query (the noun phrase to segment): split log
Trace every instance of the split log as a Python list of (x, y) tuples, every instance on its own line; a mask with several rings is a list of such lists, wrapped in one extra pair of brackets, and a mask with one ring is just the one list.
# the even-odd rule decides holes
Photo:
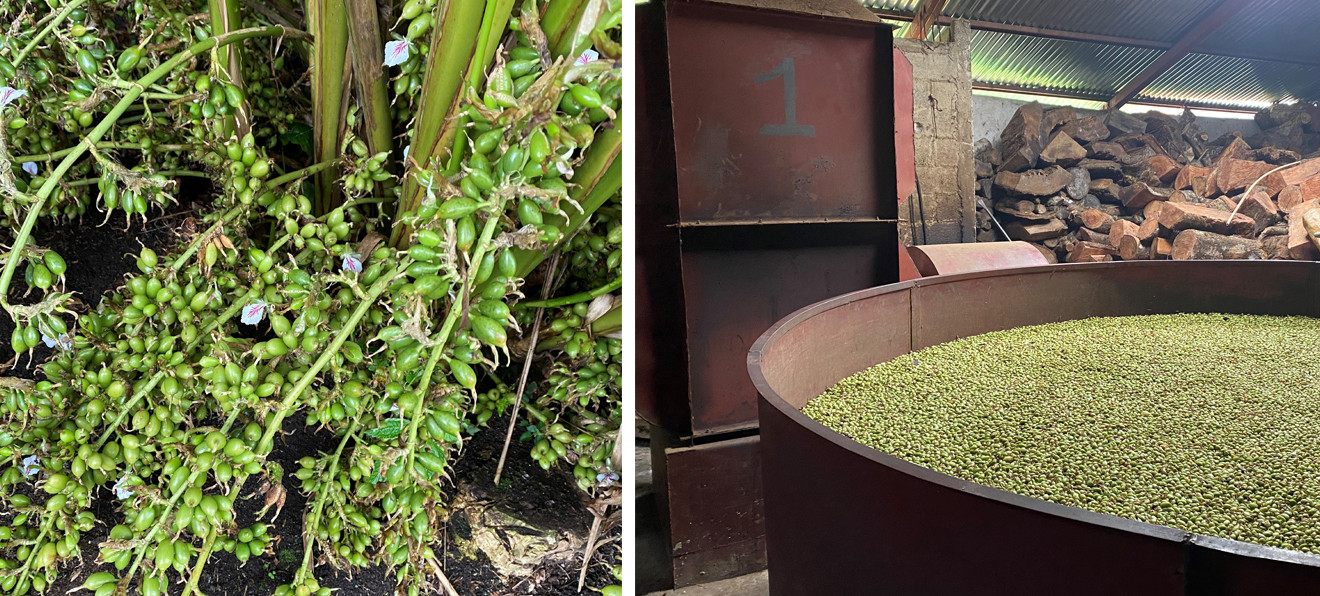
[(1092, 230), (1102, 233), (1107, 234), (1115, 220), (1114, 217), (1097, 209), (1087, 209), (1079, 215), (1083, 226)]
[(1315, 199), (1320, 199), (1320, 176), (1316, 176), (1308, 179), (1299, 185), (1303, 200), (1307, 201)]
[(1101, 260), (1107, 261), (1112, 259), (1112, 255), (1118, 254), (1115, 247), (1103, 244), (1083, 241), (1078, 243), (1069, 253), (1066, 260), (1070, 263), (1085, 262), (1092, 262), (1096, 260), (1094, 257), (1103, 257)]
[(1154, 174), (1161, 182), (1170, 183), (1175, 180), (1181, 169), (1180, 165), (1172, 159), (1164, 155), (1156, 155), (1147, 160)]
[(1122, 165), (1119, 162), (1107, 160), (1084, 159), (1077, 165), (1088, 170), (1093, 179), (1096, 178), (1121, 179), (1123, 175)]
[(1077, 230), (1077, 238), (1081, 241), (1105, 244), (1109, 244), (1109, 237), (1107, 233), (1103, 233), (1083, 227)]
[(1047, 136), (1053, 133), (1057, 129), (1077, 119), (1077, 114), (1075, 108), (1068, 106), (1063, 106), (1044, 112), (1041, 125), (1041, 130), (1043, 134)]
[[(1146, 222), (1147, 221), (1157, 218), (1164, 201), (1152, 201), (1145, 206), (1142, 210), (1142, 215)], [(1170, 200), (1175, 195), (1179, 193), (1175, 193), (1171, 195)]]
[(1041, 163), (1050, 164), (1056, 164), (1064, 166), (1071, 166), (1077, 163), (1087, 156), (1087, 151), (1066, 133), (1060, 132), (1054, 135), (1040, 152), (1039, 159)]
[(1118, 255), (1125, 261), (1142, 260), (1150, 259), (1150, 245), (1144, 244), (1134, 236), (1123, 236), (1120, 242)]
[(1008, 170), (1002, 170), (995, 176), (994, 185), (1011, 193), (1040, 196), (1047, 196), (1052, 195), (1063, 189), (1072, 181), (1073, 177), (1067, 170), (1056, 165), (1046, 169), (1036, 170), (1030, 170), (1020, 173)]
[(1059, 262), (1057, 253), (1053, 250), (1041, 245), (1042, 244), (1031, 243), (1031, 246), (1035, 247), (1039, 251), (1049, 264), (1056, 264)]
[(1173, 231), (1181, 231), (1189, 228), (1223, 234), (1243, 236), (1254, 235), (1255, 223), (1251, 218), (1240, 214), (1233, 217), (1233, 221), (1229, 221), (1229, 213), (1198, 205), (1183, 203), (1166, 203), (1159, 214), (1159, 225)]
[(1192, 180), (1197, 177), (1206, 177), (1211, 173), (1212, 169), (1200, 166), (1188, 165), (1179, 170), (1178, 174), (1175, 178), (1173, 185), (1175, 189), (1182, 190), (1190, 190), (1193, 186)]
[(1166, 201), (1173, 191), (1169, 189), (1153, 188), (1141, 181), (1131, 186), (1126, 187), (1119, 193), (1120, 199), (1124, 207), (1134, 213), (1153, 201)]
[(1158, 235), (1160, 231), (1160, 225), (1157, 217), (1148, 217), (1138, 228), (1136, 236), (1141, 242), (1147, 242), (1152, 238)]
[(1232, 193), (1244, 190), (1262, 176), (1266, 176), (1257, 187), (1266, 189), (1271, 197), (1276, 196), (1287, 185), (1279, 172), (1267, 173), (1275, 167), (1269, 163), (1228, 158), (1221, 160), (1214, 182), (1217, 188), (1223, 193)]
[(1093, 177), (1089, 187), (1090, 192), (1103, 202), (1110, 203), (1120, 203), (1119, 193), (1122, 187), (1117, 184), (1114, 180), (1107, 178), (1097, 178)]
[(1043, 110), (1040, 104), (1034, 102), (1020, 106), (1001, 134), (1001, 150), (1003, 162), (1000, 167), (1002, 171), (1018, 172), (1035, 167), (1041, 146), (1040, 130), (1043, 114)]
[(1095, 115), (1070, 121), (1059, 129), (1066, 133), (1076, 141), (1086, 143), (1106, 140), (1110, 135), (1110, 131), (1101, 118)]
[(1170, 258), (1172, 251), (1172, 242), (1167, 239), (1157, 237), (1152, 240), (1151, 249), (1151, 259), (1165, 259)]
[(1251, 196), (1245, 198), (1240, 195), (1234, 198), (1240, 203), (1239, 213), (1255, 220), (1255, 228), (1253, 236), (1257, 236), (1266, 228), (1278, 222), (1280, 218), (1278, 210), (1274, 203), (1264, 191), (1255, 190)]
[(1303, 214), (1302, 219), (1308, 238), (1317, 249), (1320, 249), (1320, 210), (1313, 209)]
[(1104, 122), (1112, 132), (1114, 136), (1119, 136), (1127, 134), (1143, 134), (1146, 129), (1146, 122), (1138, 117), (1128, 114), (1118, 110), (1111, 110), (1105, 114)]
[(1304, 201), (1303, 195), (1300, 186), (1292, 185), (1284, 188), (1279, 194), (1277, 200), (1277, 206), (1279, 210), (1286, 214)]
[(1130, 236), (1134, 237), (1138, 235), (1139, 226), (1130, 221), (1120, 219), (1113, 222), (1108, 233), (1109, 240), (1109, 244), (1115, 247), (1119, 247), (1123, 237)]
[(1262, 252), (1267, 259), (1286, 260), (1291, 259), (1288, 249), (1288, 237), (1286, 233), (1282, 235), (1272, 235), (1260, 237)]
[(1262, 259), (1263, 255), (1259, 242), (1254, 239), (1223, 235), (1195, 229), (1185, 229), (1176, 236), (1171, 246), (1171, 257), (1176, 260), (1239, 259)]
[(1039, 241), (1064, 235), (1069, 231), (1066, 223), (1059, 219), (1052, 219), (1043, 223), (1031, 224), (1020, 222), (1007, 223), (1004, 227), (1006, 232), (1013, 240)]
[(1306, 260), (1311, 261), (1320, 260), (1320, 251), (1311, 243), (1304, 225), (1304, 216), (1309, 212), (1320, 208), (1320, 199), (1314, 199), (1302, 203), (1294, 207), (1288, 214), (1288, 253), (1293, 260)]
[(1120, 144), (1109, 141), (1099, 141), (1088, 144), (1087, 148), (1087, 156), (1095, 159), (1102, 160), (1121, 161), (1127, 157), (1127, 152)]
[(1300, 185), (1303, 181), (1316, 176), (1320, 176), (1320, 158), (1313, 158), (1279, 172), (1280, 176), (1287, 185)]

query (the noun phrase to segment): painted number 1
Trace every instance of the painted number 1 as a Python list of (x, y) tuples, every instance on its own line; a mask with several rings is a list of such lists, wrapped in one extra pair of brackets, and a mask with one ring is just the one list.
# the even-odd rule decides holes
[(814, 137), (815, 131), (814, 126), (798, 124), (796, 120), (796, 100), (795, 75), (793, 58), (787, 56), (776, 68), (766, 73), (759, 74), (754, 77), (754, 82), (758, 84), (768, 82), (781, 77), (783, 82), (785, 113), (785, 124), (766, 124), (760, 130), (760, 134), (770, 136), (801, 136)]

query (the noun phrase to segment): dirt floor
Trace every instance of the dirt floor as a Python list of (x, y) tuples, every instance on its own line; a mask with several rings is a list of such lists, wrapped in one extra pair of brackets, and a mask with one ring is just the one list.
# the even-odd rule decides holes
[[(542, 530), (551, 529), (565, 536), (585, 537), (593, 519), (565, 466), (545, 472), (530, 459), (530, 443), (513, 443), (500, 487), (493, 486), (493, 476), (507, 421), (493, 420), (467, 444), (451, 475), (467, 499), (501, 507)], [(263, 520), (274, 538), (273, 553), (253, 558), (241, 566), (232, 553), (214, 552), (198, 585), (207, 596), (271, 595), (275, 587), (290, 581), (303, 556), (301, 529), (305, 501), (292, 474), (300, 457), (335, 448), (334, 437), (327, 432), (313, 433), (298, 416), (285, 423), (286, 432), (270, 457), (285, 468), (287, 497), (283, 512), (273, 523), (269, 512)], [(188, 213), (180, 208), (170, 216), (125, 230), (122, 220), (99, 227), (86, 219), (79, 227), (38, 229), (33, 242), (61, 253), (69, 263), (67, 287), (89, 305), (96, 305), (102, 294), (122, 283), (123, 274), (133, 269), (140, 242), (162, 250), (175, 242), (175, 231)], [(528, 577), (510, 581), (500, 577), (485, 554), (479, 551), (465, 556), (449, 543), (472, 532), (464, 516), (455, 514), (434, 551), (444, 554), (445, 572), (459, 594), (477, 596), (528, 594), (554, 596), (575, 594), (581, 557), (539, 565)], [(65, 566), (48, 594), (63, 594), (80, 585), (89, 574), (113, 568), (97, 564), (99, 543), (107, 538), (109, 528), (123, 519), (113, 507), (114, 498), (108, 488), (102, 488), (94, 501), (98, 525), (82, 537), (82, 559)], [(395, 578), (383, 567), (369, 568), (350, 577), (327, 567), (318, 569), (318, 581), (344, 595), (383, 596), (395, 593)], [(614, 582), (611, 569), (620, 560), (619, 527), (601, 537), (603, 544), (593, 556), (583, 593)], [(263, 501), (254, 495), (259, 480), (250, 478), (235, 506), (238, 527), (251, 526)], [(5, 375), (30, 377), (35, 371), (25, 357)], [(8, 337), (13, 328), (7, 317), (0, 317), (0, 337)], [(0, 363), (13, 357), (6, 342), (0, 342)], [(34, 362), (39, 363), (51, 354), (44, 346), (36, 351)]]

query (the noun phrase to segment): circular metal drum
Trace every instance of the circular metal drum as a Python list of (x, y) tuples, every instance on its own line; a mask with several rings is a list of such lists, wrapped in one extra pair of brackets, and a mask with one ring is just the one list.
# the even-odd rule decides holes
[(1320, 556), (1199, 535), (1030, 498), (943, 475), (864, 446), (804, 416), (799, 408), (841, 379), (908, 352), (959, 338), (1008, 328), (1090, 317), (1199, 312), (1320, 316), (1320, 264), (1283, 261), (1144, 261), (1136, 262), (1056, 265), (933, 277), (851, 293), (806, 307), (777, 323), (756, 342), (748, 357), (749, 372), (758, 389), (766, 532), (772, 596), (841, 594), (952, 595), (1247, 595), (1320, 593)]

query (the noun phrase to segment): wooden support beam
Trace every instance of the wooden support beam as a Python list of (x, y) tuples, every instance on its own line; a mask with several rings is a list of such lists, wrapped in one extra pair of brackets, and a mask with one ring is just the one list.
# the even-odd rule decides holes
[(930, 29), (936, 22), (944, 7), (945, 0), (920, 0), (913, 17), (912, 23), (904, 37), (911, 39), (926, 39)]
[[(1007, 84), (998, 84), (973, 81), (973, 90), (995, 91), (1026, 94), (1067, 99), (1078, 99), (1105, 103), (1108, 97), (1083, 93), (1063, 93), (1024, 86)], [(1197, 102), (1186, 102), (1147, 100), (1136, 102), (1129, 102), (1145, 106), (1152, 106), (1176, 108), (1188, 108), (1229, 113), (1255, 114), (1258, 110), (1254, 108), (1235, 108), (1227, 107), (1221, 104), (1212, 104)]]
[(1186, 56), (1194, 51), (1205, 39), (1216, 31), (1226, 22), (1249, 4), (1253, 0), (1223, 0), (1209, 14), (1194, 25), (1171, 47), (1123, 86), (1108, 103), (1109, 109), (1116, 109), (1129, 101), (1154, 80)]
[[(972, 30), (1048, 38), (1061, 40), (1159, 50), (1167, 50), (1173, 47), (1174, 43), (1117, 36), (1062, 30), (1030, 25), (1017, 25), (978, 20), (967, 20)], [(1292, 55), (1271, 55), (1197, 48), (1192, 53), (1307, 66), (1320, 66), (1320, 60), (1308, 59)], [(871, 9), (872, 13), (881, 18), (902, 21), (912, 21), (914, 16), (913, 12), (882, 9)], [(941, 15), (935, 20), (934, 25), (946, 26), (951, 25), (953, 18)]]

